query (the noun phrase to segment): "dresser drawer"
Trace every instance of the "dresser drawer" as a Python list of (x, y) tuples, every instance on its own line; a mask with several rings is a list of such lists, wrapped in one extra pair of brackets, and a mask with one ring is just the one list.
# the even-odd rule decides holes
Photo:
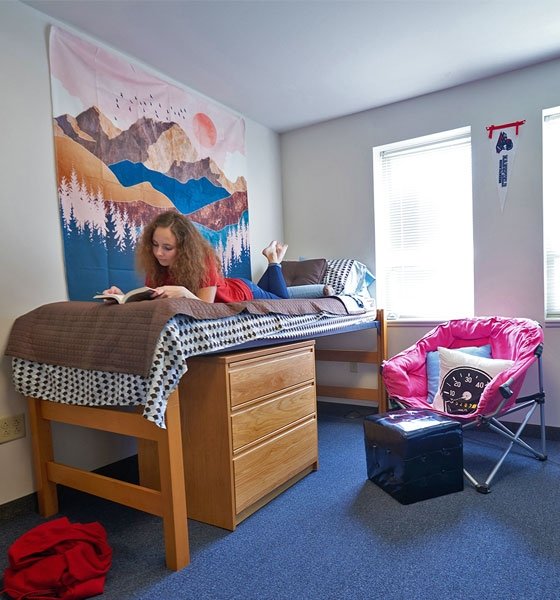
[(317, 423), (315, 417), (252, 449), (238, 457), (234, 458), (234, 469), (235, 501), (236, 513), (239, 513), (316, 461), (318, 457), (317, 436)]
[(273, 398), (262, 402), (255, 406), (239, 411), (232, 416), (232, 442), (234, 451), (244, 446), (308, 416), (313, 415), (316, 410), (315, 384), (307, 384), (302, 387), (291, 390)]
[(229, 371), (230, 398), (231, 406), (234, 407), (238, 405), (307, 381), (314, 380), (315, 376), (315, 368), (313, 347), (305, 349), (272, 355), (264, 359), (242, 361), (231, 365)]

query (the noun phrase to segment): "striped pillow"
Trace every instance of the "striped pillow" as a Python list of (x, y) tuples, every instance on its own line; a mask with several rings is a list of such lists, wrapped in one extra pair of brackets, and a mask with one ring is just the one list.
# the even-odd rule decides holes
[(375, 281), (375, 277), (363, 263), (353, 259), (329, 259), (327, 262), (327, 267), (321, 283), (331, 285), (335, 294), (348, 294), (369, 295), (368, 287)]

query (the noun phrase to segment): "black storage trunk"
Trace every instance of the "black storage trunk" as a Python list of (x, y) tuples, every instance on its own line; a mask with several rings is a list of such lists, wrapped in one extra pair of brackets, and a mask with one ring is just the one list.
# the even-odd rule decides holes
[(367, 477), (387, 492), (402, 504), (407, 504), (463, 490), (463, 462), (462, 429), (458, 422), (437, 413), (426, 410), (400, 410), (364, 417), (364, 428), (367, 470)]

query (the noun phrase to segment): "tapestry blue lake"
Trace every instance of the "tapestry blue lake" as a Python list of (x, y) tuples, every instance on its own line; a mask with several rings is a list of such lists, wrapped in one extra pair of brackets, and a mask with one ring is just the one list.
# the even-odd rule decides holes
[(227, 190), (213, 184), (205, 177), (198, 179), (191, 179), (183, 183), (162, 173), (149, 169), (143, 164), (125, 160), (108, 166), (125, 188), (144, 182), (150, 183), (158, 191), (165, 195), (181, 213), (188, 214), (229, 195)]

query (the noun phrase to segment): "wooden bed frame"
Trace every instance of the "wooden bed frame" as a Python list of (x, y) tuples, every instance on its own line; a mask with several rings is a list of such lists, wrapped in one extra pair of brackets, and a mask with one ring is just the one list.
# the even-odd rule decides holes
[[(379, 309), (377, 313), (378, 323), (376, 347), (376, 351), (350, 350), (333, 350), (316, 348), (315, 352), (317, 361), (329, 361), (354, 363), (373, 364), (380, 366), (387, 357), (387, 327), (383, 309)], [(377, 383), (377, 388), (360, 388), (344, 386), (317, 385), (317, 396), (333, 397), (364, 401), (373, 401), (378, 403), (378, 413), (386, 412), (388, 405), (386, 392), (379, 369)]]
[[(180, 397), (180, 384), (168, 399), (166, 413), (166, 430), (144, 419), (141, 413), (112, 407), (90, 407), (64, 404), (29, 397), (28, 402), (33, 456), (39, 511), (42, 516), (48, 517), (58, 513), (57, 483), (162, 517), (164, 533), (166, 566), (172, 570), (180, 570), (190, 562), (183, 453), (183, 437), (181, 425), (181, 403), (187, 400)], [(52, 421), (135, 437), (138, 441), (139, 450), (140, 486), (59, 463), (54, 460), (51, 426)], [(383, 310), (378, 310), (377, 342), (375, 351), (317, 350), (317, 360), (374, 363), (380, 366), (387, 353), (386, 325)], [(380, 413), (387, 409), (386, 395), (380, 376), (377, 389), (325, 386), (317, 386), (317, 395), (377, 401)], [(159, 471), (159, 482), (150, 482), (148, 487), (142, 473)], [(142, 449), (155, 447), (158, 453), (144, 453)], [(155, 457), (155, 469), (149, 469), (150, 456)]]
[[(179, 396), (177, 389), (168, 398), (166, 413), (166, 429), (160, 428), (145, 419), (141, 414), (110, 408), (69, 405), (28, 397), (30, 426), (39, 511), (42, 516), (48, 517), (58, 513), (57, 483), (116, 502), (163, 518), (166, 564), (169, 569), (178, 570), (188, 565), (190, 561), (188, 535)], [(62, 464), (54, 461), (51, 427), (51, 421), (80, 426), (129, 436), (156, 444), (160, 478), (159, 489), (151, 489)]]

